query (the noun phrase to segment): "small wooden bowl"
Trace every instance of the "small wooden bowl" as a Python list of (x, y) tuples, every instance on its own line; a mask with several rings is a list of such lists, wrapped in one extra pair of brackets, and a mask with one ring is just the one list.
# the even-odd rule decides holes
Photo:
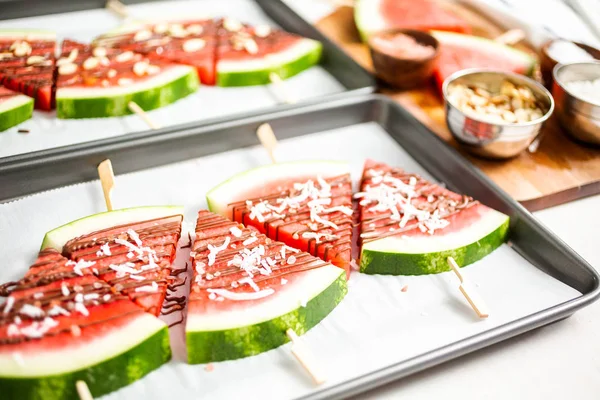
[(439, 42), (431, 35), (425, 32), (421, 31), (406, 29), (400, 29), (383, 32), (376, 35), (379, 36), (402, 34), (412, 37), (417, 43), (433, 47), (434, 53), (429, 57), (420, 59), (404, 58), (397, 57), (390, 54), (379, 51), (376, 46), (372, 46), (372, 41), (375, 36), (369, 39), (368, 43), (377, 77), (387, 83), (394, 87), (402, 89), (414, 88), (425, 83), (432, 76), (439, 53)]
[[(543, 44), (541, 50), (540, 63), (540, 67), (544, 84), (548, 88), (552, 88), (553, 84), (553, 72), (554, 68), (558, 63), (558, 61), (551, 57), (548, 52), (548, 49), (552, 43), (556, 40), (554, 39), (548, 41)], [(594, 59), (600, 60), (600, 49), (587, 45), (583, 43), (571, 41), (572, 43), (581, 48), (590, 54)], [(565, 39), (557, 39), (560, 40), (567, 40)]]

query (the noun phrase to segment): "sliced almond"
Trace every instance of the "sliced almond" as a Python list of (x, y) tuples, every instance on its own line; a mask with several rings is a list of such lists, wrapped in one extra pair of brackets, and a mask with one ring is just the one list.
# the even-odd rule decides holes
[(21, 42), (20, 43), (13, 51), (15, 56), (19, 57), (23, 57), (28, 55), (31, 53), (32, 49), (28, 42)]
[(123, 86), (129, 85), (133, 83), (133, 79), (127, 78), (121, 78), (117, 81), (118, 85)]
[(144, 41), (150, 39), (152, 36), (152, 32), (146, 29), (143, 29), (139, 31), (134, 35), (134, 41), (138, 42), (140, 41)]
[(190, 24), (186, 29), (187, 32), (194, 35), (198, 35), (202, 33), (204, 30), (204, 28), (199, 24)]
[(75, 73), (79, 67), (75, 64), (71, 63), (67, 63), (65, 64), (60, 66), (57, 72), (61, 75), (69, 75)]
[(104, 66), (108, 66), (110, 65), (110, 61), (108, 57), (104, 56), (99, 58), (100, 62), (100, 64)]
[(183, 49), (184, 51), (189, 53), (198, 51), (202, 49), (206, 46), (206, 42), (204, 39), (196, 38), (194, 39), (190, 39), (186, 40), (183, 44)]
[(64, 57), (60, 57), (56, 62), (56, 66), (60, 66), (71, 63), (71, 62), (68, 58)]
[(255, 35), (262, 38), (266, 37), (270, 35), (272, 31), (271, 27), (267, 25), (259, 25), (255, 27), (254, 31)]
[(106, 57), (107, 53), (107, 49), (103, 47), (97, 47), (93, 49), (93, 55), (100, 58), (102, 57)]
[(28, 65), (38, 64), (42, 63), (46, 61), (46, 57), (42, 56), (35, 55), (33, 56), (28, 57), (27, 62)]
[(98, 58), (94, 57), (88, 57), (83, 63), (83, 69), (88, 70), (94, 69), (95, 68), (99, 66), (100, 62)]
[(155, 33), (160, 34), (166, 33), (169, 29), (169, 24), (167, 23), (159, 23), (155, 25), (153, 30), (154, 30)]
[(115, 60), (120, 63), (129, 61), (133, 59), (134, 57), (134, 53), (130, 51), (127, 51), (120, 54), (115, 57)]
[(101, 81), (102, 86), (107, 87), (109, 86), (109, 81), (105, 79)]
[(256, 41), (252, 40), (253, 39), (249, 39), (244, 42), (244, 47), (246, 51), (250, 54), (257, 54), (259, 50)]
[(242, 23), (235, 19), (231, 18), (225, 18), (223, 21), (223, 27), (228, 31), (232, 32), (236, 32), (242, 29), (243, 26)]
[(160, 68), (159, 66), (153, 65), (149, 65), (146, 72), (147, 72), (148, 75), (155, 75), (159, 73), (161, 69)]
[(75, 61), (77, 58), (79, 54), (79, 50), (78, 49), (74, 49), (69, 53), (68, 60), (71, 62)]
[(108, 78), (113, 78), (117, 75), (117, 71), (114, 69), (109, 69), (107, 73)]
[(502, 113), (502, 118), (506, 121), (512, 123), (517, 122), (517, 118), (513, 112), (509, 111), (506, 111)]
[(173, 37), (180, 38), (187, 37), (188, 33), (184, 27), (183, 29), (183, 25), (179, 24), (172, 24), (169, 28), (169, 35)]
[(138, 76), (143, 76), (146, 72), (149, 65), (150, 64), (146, 61), (138, 61), (140, 62), (136, 62), (133, 67), (133, 72)]
[(11, 58), (13, 57), (13, 53), (11, 52), (0, 52), (0, 60), (6, 58)]

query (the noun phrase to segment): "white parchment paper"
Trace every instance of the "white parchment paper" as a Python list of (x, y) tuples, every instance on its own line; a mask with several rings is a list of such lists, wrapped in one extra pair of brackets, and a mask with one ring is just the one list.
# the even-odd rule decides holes
[[(34, 118), (4, 132), (0, 132), (0, 158), (8, 156), (117, 136), (149, 129), (143, 120), (134, 115), (121, 117), (74, 120), (59, 120), (54, 112), (34, 111)], [(163, 127), (256, 111), (275, 106), (281, 102), (281, 94), (271, 85), (234, 88), (224, 88), (204, 85), (195, 93), (168, 106), (148, 112), (152, 119)], [(209, 16), (228, 16), (253, 24), (266, 24), (277, 26), (252, 0), (198, 0), (194, 1), (164, 1), (128, 6), (132, 16), (138, 19), (175, 18), (199, 18)], [(59, 41), (66, 38), (88, 42), (97, 36), (121, 25), (124, 21), (105, 9), (66, 13), (46, 16), (0, 21), (0, 29), (35, 29), (56, 31)], [(345, 91), (345, 87), (320, 66), (315, 66), (285, 81), (286, 90), (297, 102)], [(18, 133), (17, 129), (27, 129), (31, 132), (27, 134)]]
[[(369, 372), (432, 350), (547, 308), (579, 296), (578, 292), (537, 269), (505, 245), (484, 259), (464, 269), (463, 273), (485, 299), (490, 311), (488, 320), (478, 320), (459, 292), (457, 279), (451, 272), (430, 276), (408, 277), (368, 276), (354, 273), (349, 283), (349, 294), (327, 318), (303, 337), (327, 372), (329, 385), (347, 381)], [(289, 344), (257, 356), (228, 362), (214, 363), (212, 372), (203, 365), (188, 365), (180, 361), (173, 361), (141, 380), (106, 397), (110, 399), (204, 398), (213, 400), (238, 398), (259, 399), (288, 399), (307, 394), (316, 389), (307, 375), (291, 356)], [(206, 207), (204, 196), (207, 190), (233, 174), (268, 162), (267, 153), (257, 147), (219, 154), (117, 177), (113, 200), (114, 207), (129, 207), (138, 205), (183, 204), (186, 208), (186, 226), (193, 226), (197, 209)], [(105, 210), (99, 182), (91, 182), (34, 195), (14, 202), (0, 205), (0, 254), (4, 264), (0, 270), (0, 281), (19, 278), (34, 259), (45, 231), (68, 221)], [(402, 167), (429, 177), (427, 173), (374, 122), (281, 141), (277, 153), (279, 160), (320, 159), (350, 160), (354, 179), (359, 178), (364, 160), (368, 157)], [(406, 284), (408, 291), (400, 291)]]

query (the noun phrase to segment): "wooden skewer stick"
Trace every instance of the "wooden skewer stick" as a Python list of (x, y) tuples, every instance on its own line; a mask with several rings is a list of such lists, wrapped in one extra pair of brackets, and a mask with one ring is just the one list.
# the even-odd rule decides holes
[(110, 159), (106, 159), (98, 165), (98, 173), (101, 183), (106, 204), (107, 210), (112, 212), (113, 208), (111, 198), (111, 193), (114, 186), (114, 175)]
[(460, 271), (460, 268), (457, 264), (453, 257), (448, 257), (447, 261), (451, 268), (459, 279), (460, 283), (459, 289), (471, 307), (480, 318), (487, 318), (489, 314), (482, 298), (478, 294), (474, 288), (466, 281)]
[(144, 120), (149, 127), (154, 130), (161, 129), (161, 126), (152, 120), (146, 112), (136, 103), (132, 101), (131, 100), (128, 104), (128, 108), (134, 113)]
[(269, 123), (264, 123), (258, 127), (257, 131), (257, 135), (262, 145), (267, 151), (272, 162), (272, 163), (276, 163), (275, 153), (275, 149), (277, 145), (277, 140), (273, 130)]
[(93, 396), (92, 396), (88, 386), (87, 385), (85, 381), (79, 380), (76, 383), (76, 389), (81, 400), (93, 400)]
[(119, 16), (123, 18), (127, 18), (129, 17), (129, 13), (127, 8), (121, 1), (117, 0), (108, 0), (106, 3), (106, 8)]
[(319, 385), (325, 382), (325, 378), (321, 370), (316, 367), (316, 361), (309, 350), (302, 342), (294, 330), (290, 328), (285, 333), (292, 343), (292, 347), (291, 352), (302, 366), (309, 373), (315, 384)]
[(298, 101), (292, 96), (291, 96), (288, 89), (279, 74), (274, 72), (270, 72), (269, 77), (271, 82), (276, 89), (278, 94), (283, 103), (290, 104), (294, 104)]
[(507, 45), (514, 45), (523, 40), (526, 36), (525, 32), (521, 29), (512, 29), (505, 32), (494, 39), (494, 41)]

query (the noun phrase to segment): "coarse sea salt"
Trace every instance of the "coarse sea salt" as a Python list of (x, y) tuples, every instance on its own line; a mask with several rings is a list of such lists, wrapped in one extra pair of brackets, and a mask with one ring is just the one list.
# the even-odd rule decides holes
[(582, 100), (592, 103), (600, 105), (600, 78), (593, 80), (583, 80), (573, 81), (565, 83), (565, 86), (567, 90)]

